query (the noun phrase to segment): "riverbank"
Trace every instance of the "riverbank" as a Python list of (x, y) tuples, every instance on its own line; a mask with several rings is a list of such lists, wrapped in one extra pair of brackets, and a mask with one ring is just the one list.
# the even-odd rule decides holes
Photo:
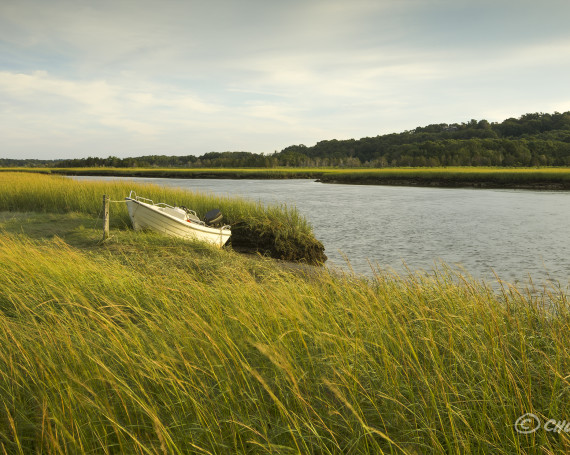
[(106, 176), (160, 178), (215, 179), (291, 179), (296, 178), (319, 179), (328, 169), (300, 168), (110, 168), (103, 168), (0, 168), (0, 172), (5, 171), (31, 172), (41, 174), (50, 174), (72, 176)]
[(417, 186), (459, 188), (463, 187), (484, 188), (501, 188), (547, 190), (570, 190), (570, 168), (514, 169), (486, 168), (431, 168), (417, 169), (409, 168), (407, 169), (387, 169), (357, 172), (349, 171), (323, 174), (318, 181), (326, 183), (377, 185)]
[[(54, 213), (81, 213), (92, 216), (101, 216), (102, 194), (108, 194), (112, 200), (122, 202), (132, 189), (139, 195), (153, 200), (191, 208), (201, 217), (212, 208), (219, 208), (224, 216), (224, 222), (232, 226), (231, 246), (242, 251), (255, 252), (282, 260), (304, 262), (318, 265), (326, 261), (323, 244), (315, 238), (311, 227), (295, 208), (276, 205), (265, 206), (260, 203), (234, 197), (227, 197), (160, 187), (156, 185), (127, 182), (79, 182), (57, 175), (32, 175), (28, 173), (0, 173), (0, 210)], [(115, 229), (130, 229), (130, 220), (125, 203), (114, 203), (111, 212), (111, 227)]]
[[(448, 167), (446, 168), (393, 168), (371, 169), (305, 168), (209, 169), (157, 169), (135, 168), (85, 168), (19, 169), (25, 172), (43, 173), (74, 176), (110, 176), (127, 177), (221, 179), (313, 179), (325, 183), (355, 184), (445, 187), (503, 188), (526, 189), (570, 190), (570, 168), (510, 168), (476, 167)], [(10, 168), (5, 168), (1, 171), (10, 171)]]
[(128, 229), (115, 229), (108, 241), (101, 243), (100, 219), (80, 213), (24, 213), (13, 211), (0, 213), (0, 374), (0, 443), (6, 453), (119, 451), (125, 453), (453, 453), (565, 453), (570, 447), (568, 434), (540, 430), (528, 434), (518, 433), (515, 421), (530, 411), (544, 423), (549, 419), (563, 420), (569, 415), (570, 313), (567, 297), (556, 290), (530, 295), (506, 285), (498, 296), (484, 285), (443, 268), (431, 276), (377, 274), (373, 280), (330, 273), (323, 267), (307, 276), (302, 270), (285, 269), (268, 259), (252, 259), (225, 249)]

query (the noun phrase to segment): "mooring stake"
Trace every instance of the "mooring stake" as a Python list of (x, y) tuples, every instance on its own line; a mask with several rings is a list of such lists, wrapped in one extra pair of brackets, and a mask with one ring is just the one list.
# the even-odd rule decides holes
[(108, 195), (103, 195), (103, 223), (104, 225), (103, 230), (104, 228), (103, 237), (103, 241), (109, 238), (109, 213), (110, 199)]

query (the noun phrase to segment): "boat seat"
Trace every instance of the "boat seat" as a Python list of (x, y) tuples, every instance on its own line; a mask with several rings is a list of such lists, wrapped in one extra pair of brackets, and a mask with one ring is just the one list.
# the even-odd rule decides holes
[(186, 218), (186, 213), (183, 209), (176, 207), (160, 207), (160, 210), (170, 215), (180, 219), (183, 220)]

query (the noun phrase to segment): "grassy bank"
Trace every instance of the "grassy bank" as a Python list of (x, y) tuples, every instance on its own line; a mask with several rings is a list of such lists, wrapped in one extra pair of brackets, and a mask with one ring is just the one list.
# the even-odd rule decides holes
[[(183, 168), (121, 168), (95, 167), (93, 168), (46, 168), (44, 169), (20, 168), (19, 171), (27, 171), (65, 175), (90, 176), (110, 176), (133, 177), (178, 178), (202, 178), (225, 179), (274, 179), (307, 178), (316, 179), (322, 176), (326, 169), (304, 168)], [(9, 170), (9, 168), (0, 169), (1, 170)]]
[[(109, 194), (112, 200), (123, 201), (132, 189), (140, 195), (161, 202), (166, 202), (172, 205), (183, 205), (195, 210), (200, 217), (213, 208), (221, 209), (226, 223), (232, 225), (231, 245), (235, 248), (257, 251), (281, 259), (314, 263), (324, 262), (326, 258), (322, 244), (315, 239), (310, 226), (295, 208), (282, 206), (267, 206), (243, 199), (217, 196), (189, 191), (163, 188), (156, 185), (142, 185), (129, 182), (78, 182), (60, 176), (20, 173), (0, 173), (0, 210), (57, 213), (77, 212), (94, 216), (101, 216), (102, 194)], [(129, 227), (130, 223), (125, 203), (114, 203), (111, 210), (112, 227), (117, 229)]]
[(570, 189), (570, 168), (518, 168), (514, 169), (496, 168), (489, 168), (455, 167), (453, 168), (411, 168), (337, 171), (324, 173), (319, 180), (328, 183), (399, 185), (407, 185), (453, 187), (523, 188), (536, 189)]
[(325, 168), (226, 169), (222, 168), (208, 169), (157, 169), (135, 168), (109, 168), (23, 169), (27, 171), (68, 175), (179, 178), (249, 179), (281, 179), (300, 178), (317, 179), (326, 183), (368, 184), (389, 185), (459, 187), (517, 188), (570, 190), (570, 168), (508, 168), (486, 167), (441, 167), (439, 168), (384, 168), (380, 169), (360, 168), (349, 169)]
[(570, 435), (540, 430), (527, 435), (516, 433), (514, 422), (528, 411), (542, 419), (568, 420), (570, 413), (570, 312), (566, 296), (557, 292), (527, 295), (509, 287), (498, 297), (482, 285), (444, 270), (429, 277), (378, 274), (374, 280), (328, 274), (325, 269), (309, 277), (277, 267), (271, 260), (257, 260), (204, 245), (130, 230), (116, 231), (110, 241), (99, 245), (100, 232), (95, 217), (75, 212), (60, 215), (7, 212), (0, 214), (0, 443), (1, 453), (228, 453), (322, 454), (569, 453)]
[(68, 175), (91, 175), (133, 177), (181, 178), (249, 179), (281, 179), (300, 178), (317, 179), (325, 183), (342, 183), (372, 185), (405, 185), (457, 187), (506, 188), (552, 189), (566, 190), (570, 189), (570, 168), (509, 168), (487, 167), (435, 167), (433, 168), (388, 168), (376, 169), (362, 168), (354, 169), (310, 168), (244, 169), (194, 169), (90, 168), (58, 169), (21, 169), (25, 171), (49, 173)]

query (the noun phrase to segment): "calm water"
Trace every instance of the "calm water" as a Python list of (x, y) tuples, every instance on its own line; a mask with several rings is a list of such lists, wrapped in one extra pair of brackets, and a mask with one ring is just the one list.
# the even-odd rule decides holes
[[(529, 275), (537, 284), (552, 279), (566, 287), (570, 283), (570, 193), (520, 190), (457, 189), (324, 184), (308, 180), (223, 180), (201, 179), (152, 179), (140, 178), (131, 180), (216, 193), (242, 196), (267, 203), (284, 203), (295, 206), (312, 224), (316, 237), (323, 242), (331, 265), (346, 266), (346, 258), (356, 273), (371, 274), (370, 262), (378, 267), (403, 271), (406, 264), (409, 269), (430, 271), (441, 261), (464, 270), (475, 277), (493, 281), (495, 272), (503, 281), (527, 283)], [(105, 179), (101, 177), (94, 178), (83, 177), (79, 179)]]

